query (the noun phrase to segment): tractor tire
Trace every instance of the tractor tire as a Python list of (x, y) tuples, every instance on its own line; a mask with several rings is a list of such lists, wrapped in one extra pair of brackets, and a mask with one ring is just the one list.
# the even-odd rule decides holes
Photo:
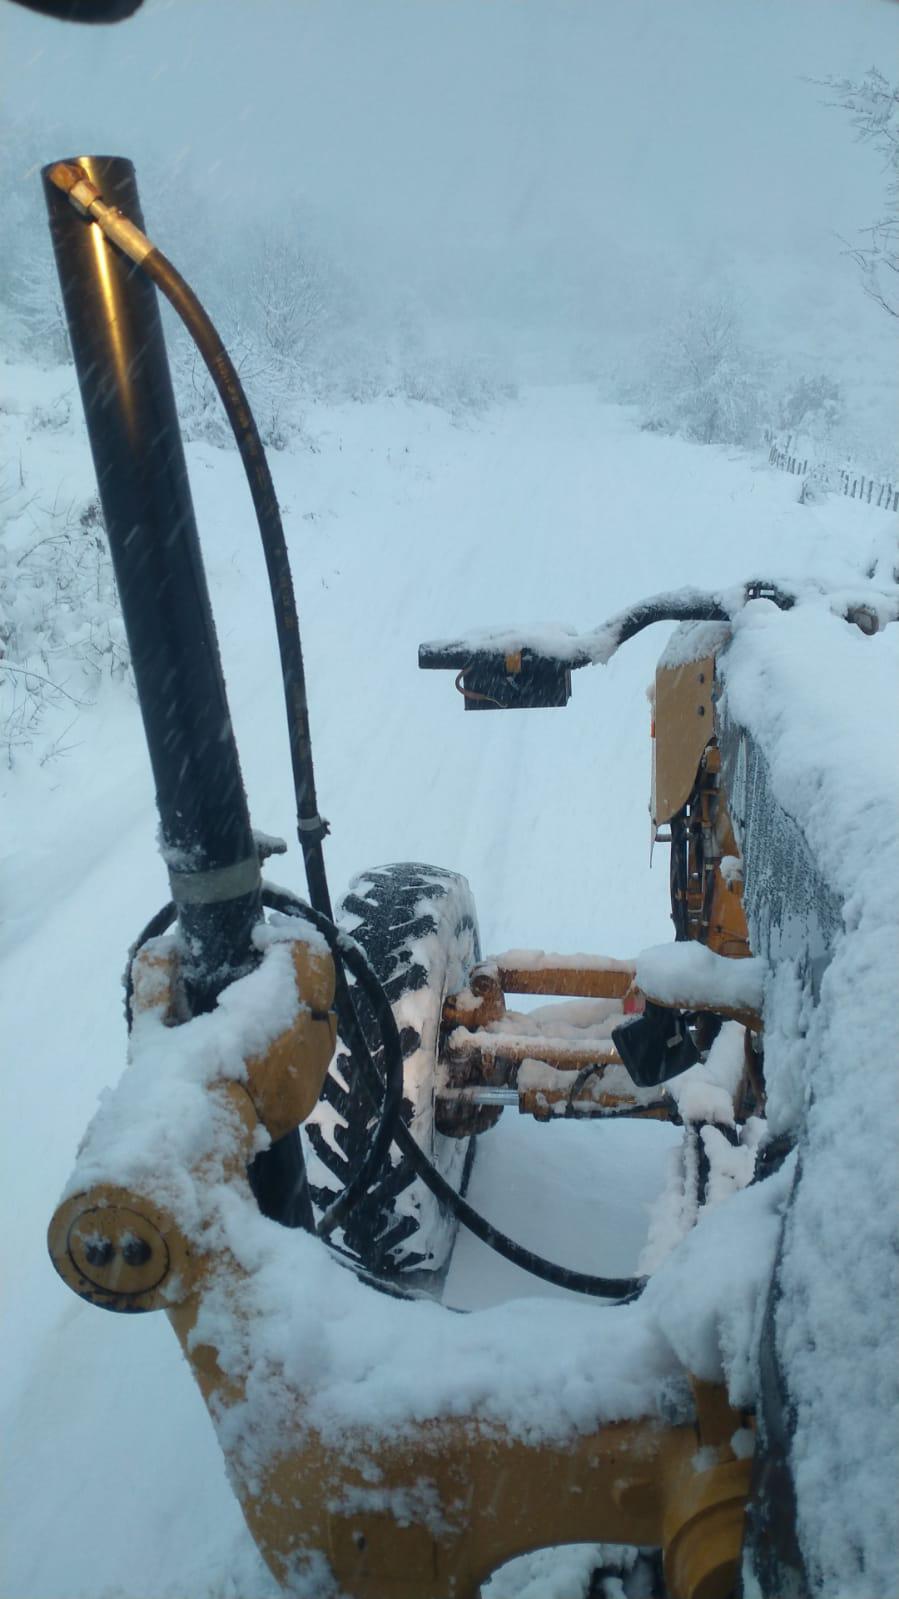
[[(462, 987), (470, 968), (480, 957), (477, 919), (469, 885), (462, 876), (426, 865), (403, 863), (377, 867), (355, 878), (337, 910), (337, 922), (362, 945), (385, 989), (396, 1019), (404, 1056), (404, 1092), (401, 1114), (422, 1149), (448, 1182), (464, 1194), (474, 1154), (474, 1138), (447, 1138), (435, 1128), (434, 1097), (443, 1002), (446, 994)], [(373, 1274), (393, 1278), (427, 1273), (432, 1282), (448, 1262), (457, 1224), (409, 1168), (408, 1163), (393, 1146), (373, 1184), (334, 1233), (334, 1241)], [(317, 1218), (346, 1187), (368, 1147), (376, 1117), (344, 1043), (338, 1038), (337, 1049), (316, 1109), (304, 1125), (309, 1186)], [(380, 1064), (383, 1045), (365, 996), (356, 988), (354, 994), (360, 1019), (376, 1063)]]

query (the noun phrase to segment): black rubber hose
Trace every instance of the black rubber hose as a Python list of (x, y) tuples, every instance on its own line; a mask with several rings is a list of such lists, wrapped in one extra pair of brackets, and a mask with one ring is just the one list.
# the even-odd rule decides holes
[[(344, 963), (369, 996), (381, 1029), (387, 1063), (386, 1085), (373, 1060), (342, 975), (337, 977), (344, 1020), (362, 1080), (380, 1122), (361, 1168), (349, 1186), (355, 1199), (364, 1189), (391, 1142), (395, 1142), (426, 1186), (470, 1231), (511, 1262), (552, 1284), (591, 1296), (617, 1300), (638, 1296), (646, 1279), (596, 1277), (558, 1266), (511, 1240), (474, 1211), (427, 1159), (398, 1114), (402, 1095), (402, 1050), (392, 1009), (361, 947), (335, 927), (321, 845), (328, 828), (317, 812), (305, 676), (292, 576), (276, 494), (262, 443), (239, 376), (212, 321), (189, 286), (162, 252), (153, 246), (139, 264), (181, 318), (206, 365), (224, 405), (247, 476), (262, 539), (275, 616), (284, 687), (299, 835), (311, 901), (310, 906), (283, 891), (270, 890), (263, 902), (309, 921), (322, 934), (335, 956), (338, 972)], [(125, 1008), (131, 1011), (130, 965)], [(163, 912), (150, 925), (161, 932)]]
[[(620, 647), (648, 627), (660, 622), (714, 621), (728, 623), (733, 619), (734, 603), (726, 606), (720, 593), (683, 589), (656, 595), (629, 607), (603, 623), (601, 627), (574, 640), (564, 654), (556, 654), (550, 646), (544, 650), (538, 642), (522, 645), (537, 661), (573, 670), (607, 662)], [(419, 650), (419, 667), (426, 670), (447, 669), (463, 674), (476, 664), (499, 670), (506, 647), (491, 643), (489, 633), (479, 639), (420, 645)], [(742, 604), (754, 598), (766, 598), (781, 609), (788, 610), (796, 604), (796, 595), (764, 580), (752, 580), (742, 586)], [(468, 693), (466, 697), (498, 704), (487, 696)]]
[[(392, 1007), (364, 949), (351, 937), (288, 891), (263, 883), (263, 902), (267, 908), (308, 920), (327, 941), (335, 961), (337, 979), (335, 1002), (341, 1034), (368, 1090), (378, 1122), (360, 1165), (345, 1189), (323, 1215), (315, 1228), (318, 1235), (327, 1238), (346, 1216), (379, 1174), (402, 1123), (400, 1114), (404, 1087), (404, 1064), (401, 1043)], [(369, 1000), (384, 1047), (385, 1069), (383, 1080), (376, 1065), (345, 978), (344, 968), (348, 969)], [(369, 1084), (377, 1082), (377, 1094), (372, 1098)]]
[[(338, 930), (330, 919), (323, 919), (318, 927), (335, 956), (336, 987), (335, 1002), (340, 1030), (354, 1061), (367, 1054), (372, 1072), (381, 1078), (373, 1061), (344, 974), (345, 963), (369, 999), (383, 1039), (388, 1067), (383, 1094), (378, 1094), (378, 1122), (363, 1158), (349, 1184), (320, 1219), (314, 1231), (327, 1239), (374, 1181), (388, 1155), (400, 1111), (403, 1092), (403, 1056), (393, 1013), (381, 984), (364, 951)], [(140, 948), (150, 939), (164, 934), (177, 918), (175, 903), (169, 901), (145, 926), (129, 950), (124, 977), (126, 1023), (130, 1033), (133, 1023), (133, 962)], [(264, 882), (262, 893), (262, 904), (283, 914), (298, 915), (297, 906), (310, 910), (292, 894)]]
[[(720, 595), (701, 591), (685, 590), (654, 596), (633, 606), (606, 624), (601, 631), (609, 631), (614, 637), (615, 651), (646, 628), (658, 622), (714, 621), (727, 623), (732, 620), (732, 607), (727, 609)], [(744, 602), (752, 598), (766, 598), (783, 611), (795, 607), (796, 595), (765, 580), (752, 580), (743, 585)], [(589, 654), (576, 660), (571, 665), (593, 664)]]
[[(391, 1119), (394, 1113), (393, 1096), (385, 1094), (379, 1126), (355, 1178), (340, 1198), (346, 1200), (352, 1188), (363, 1192), (373, 1178), (392, 1141)], [(177, 912), (174, 903), (170, 901), (150, 919), (130, 948), (124, 976), (126, 1022), (130, 1033), (133, 1023), (133, 962), (139, 950), (149, 939), (163, 935), (177, 920)], [(393, 1298), (413, 1300), (428, 1296), (406, 1289), (395, 1282), (377, 1277), (330, 1240), (323, 1225), (337, 1208), (335, 1204), (314, 1230), (324, 1237), (332, 1254), (364, 1283)], [(263, 891), (264, 902), (277, 909), (282, 907), (271, 902), (282, 897), (267, 886)], [(341, 1027), (345, 1029), (350, 1016), (356, 1021), (355, 1007), (351, 1005), (341, 1018)], [(330, 1226), (336, 1226), (349, 1205), (345, 1205)], [(402, 1093), (402, 1071), (399, 1075), (399, 1099)], [(371, 975), (379, 990), (380, 986), (372, 970)], [(338, 963), (337, 970), (340, 979), (341, 968)]]
[[(349, 1004), (341, 1007), (340, 1024), (379, 1122), (364, 1160), (344, 1194), (319, 1223), (317, 1232), (352, 1190), (354, 1203), (372, 1180), (393, 1141), (425, 1185), (461, 1224), (497, 1253), (541, 1280), (594, 1298), (629, 1303), (638, 1298), (646, 1285), (647, 1278), (605, 1278), (576, 1271), (545, 1259), (508, 1237), (473, 1209), (445, 1180), (421, 1149), (399, 1115), (403, 1088), (403, 1059), (401, 1042), (392, 1008), (365, 951), (350, 935), (289, 891), (264, 882), (262, 896), (265, 907), (308, 922), (324, 938), (335, 959), (338, 974), (344, 964), (369, 998), (381, 1034), (385, 1059), (385, 1080), (375, 1063), (344, 980), (343, 989)], [(133, 945), (126, 975), (126, 1010), (130, 1020), (132, 995), (131, 960), (148, 937), (161, 935), (174, 919), (174, 906), (170, 904), (157, 913)], [(339, 1215), (327, 1228), (338, 1225)], [(346, 1214), (349, 1204), (341, 1209), (340, 1215)]]
[[(154, 247), (141, 259), (141, 267), (179, 315), (207, 367), (227, 413), (246, 474), (258, 522), (268, 574), (280, 653), (299, 834), (311, 904), (333, 927), (333, 916), (322, 847), (327, 826), (318, 815), (304, 667), (292, 575), (276, 493), (256, 423), (238, 374), (213, 323), (194, 292), (163, 253)], [(386, 1158), (399, 1116), (403, 1085), (401, 1050), (398, 1070), (388, 1074), (376, 1130), (364, 1158), (350, 1183), (319, 1223), (319, 1230), (327, 1236), (368, 1188)], [(355, 1055), (368, 1049), (343, 972), (344, 960), (368, 994), (383, 1031), (393, 1023), (393, 1015), (373, 971), (337, 955), (337, 1003), (343, 1034)], [(170, 914), (164, 909), (144, 931), (137, 945), (165, 929)], [(128, 1026), (132, 1024), (132, 951), (126, 972), (125, 1004)], [(377, 1071), (369, 1055), (370, 1070)]]
[(196, 295), (164, 254), (155, 247), (141, 260), (141, 266), (184, 323), (208, 370), (224, 406), (243, 463), (259, 525), (273, 604), (284, 688), (299, 837), (312, 906), (331, 919), (332, 911), (322, 848), (328, 825), (318, 814), (313, 765), (305, 675), (292, 575), (278, 502), (266, 455), (239, 375), (215, 327)]
[[(646, 1284), (647, 1278), (605, 1278), (559, 1266), (514, 1241), (488, 1222), (459, 1195), (432, 1164), (400, 1117), (396, 1116), (392, 1140), (430, 1191), (469, 1231), (509, 1261), (547, 1282), (588, 1296), (629, 1302), (639, 1296)], [(373, 977), (378, 994), (376, 1014), (383, 1038), (388, 1080), (398, 1067), (402, 1072), (402, 1049), (392, 1009), (361, 947), (354, 940), (290, 893), (263, 885), (263, 903), (308, 921), (327, 941), (336, 959), (343, 961), (371, 999), (375, 991), (369, 986)], [(375, 1112), (380, 1111), (385, 1087), (363, 1035), (362, 1046), (353, 1057)]]
[[(335, 1000), (340, 1029), (354, 1062), (366, 1056), (369, 1064), (368, 1082), (374, 1073), (382, 1087), (375, 1109), (379, 1120), (363, 1159), (346, 1188), (320, 1219), (314, 1231), (325, 1239), (338, 1226), (375, 1179), (387, 1157), (400, 1113), (404, 1086), (402, 1050), (393, 1013), (382, 986), (364, 951), (326, 917), (312, 921), (320, 933), (325, 937), (334, 956), (337, 982)], [(344, 975), (346, 965), (371, 1003), (383, 1041), (387, 1066), (384, 1084), (373, 1060)], [(126, 1020), (130, 1032), (133, 1021), (133, 962), (139, 948), (150, 938), (162, 935), (175, 920), (177, 911), (171, 901), (152, 917), (130, 949), (124, 979)], [(266, 907), (294, 917), (307, 912), (306, 920), (312, 920), (311, 909), (290, 893), (265, 882), (261, 897)]]

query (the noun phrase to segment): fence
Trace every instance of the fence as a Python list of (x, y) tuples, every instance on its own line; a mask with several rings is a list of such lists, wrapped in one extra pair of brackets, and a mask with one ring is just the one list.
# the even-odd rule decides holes
[[(886, 510), (899, 511), (899, 488), (893, 482), (866, 476), (849, 468), (839, 468), (812, 462), (811, 475), (832, 491)], [(804, 478), (809, 477), (809, 459), (791, 453), (791, 438), (787, 438), (785, 446), (773, 441), (769, 451), (769, 464), (776, 468)]]

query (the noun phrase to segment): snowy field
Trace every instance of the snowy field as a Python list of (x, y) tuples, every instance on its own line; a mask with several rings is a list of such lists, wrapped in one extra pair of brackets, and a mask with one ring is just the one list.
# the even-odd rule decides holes
[[(884, 583), (892, 533), (887, 515), (840, 499), (799, 505), (800, 480), (769, 471), (762, 457), (640, 432), (633, 415), (579, 386), (535, 389), (477, 419), (457, 423), (437, 408), (396, 400), (310, 409), (306, 432), (313, 445), (273, 456), (300, 602), (321, 810), (332, 823), (326, 858), (336, 893), (361, 868), (403, 858), (454, 868), (471, 880), (485, 950), (529, 946), (627, 956), (668, 938), (666, 855), (649, 871), (649, 683), (665, 630), (639, 637), (605, 668), (577, 673), (568, 709), (505, 717), (465, 717), (449, 676), (417, 672), (417, 643), (487, 624), (559, 621), (587, 629), (642, 595), (686, 583), (712, 588), (759, 576), (857, 589), (880, 560)], [(119, 981), (126, 947), (146, 918), (168, 897), (138, 710), (127, 683), (104, 681), (89, 708), (51, 707), (32, 744), (3, 763), (0, 960), (5, 1059), (0, 1182), (7, 1227), (2, 1369), (2, 1599), (266, 1599), (276, 1591), (243, 1526), (206, 1412), (168, 1326), (157, 1316), (121, 1321), (73, 1300), (45, 1256), (45, 1228), (99, 1095), (118, 1078), (126, 1050)], [(541, 1127), (508, 1113), (481, 1146), (470, 1193), (476, 1206), (522, 1241), (583, 1269), (609, 1274), (635, 1270), (676, 1133), (660, 1126)], [(292, 842), (277, 878), (301, 890), (273, 627), (251, 510), (235, 453), (193, 444), (189, 466), (253, 823)], [(72, 374), (0, 367), (5, 454), (44, 498), (86, 503), (95, 490)], [(461, 1237), (446, 1286), (447, 1301), (478, 1314), (506, 1302), (555, 1292)], [(592, 1559), (570, 1551), (538, 1556), (493, 1580), (489, 1599), (580, 1599)], [(34, 406), (51, 407), (68, 390), (71, 416), (55, 429), (34, 426)]]

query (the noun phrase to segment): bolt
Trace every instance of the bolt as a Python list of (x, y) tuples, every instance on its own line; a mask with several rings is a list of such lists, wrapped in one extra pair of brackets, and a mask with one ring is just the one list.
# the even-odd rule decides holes
[(88, 1264), (95, 1268), (104, 1268), (108, 1266), (114, 1257), (115, 1251), (111, 1239), (100, 1236), (94, 1236), (84, 1242), (84, 1253)]
[(122, 1255), (126, 1264), (131, 1267), (138, 1267), (143, 1265), (150, 1259), (152, 1252), (150, 1244), (143, 1239), (131, 1234), (125, 1237), (122, 1244)]

